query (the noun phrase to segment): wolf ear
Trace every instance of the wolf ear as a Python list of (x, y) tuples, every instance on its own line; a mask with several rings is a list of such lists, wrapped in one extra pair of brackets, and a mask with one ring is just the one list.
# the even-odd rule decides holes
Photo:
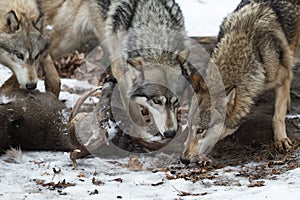
[(191, 74), (191, 80), (192, 86), (194, 90), (194, 92), (199, 93), (201, 91), (205, 91), (207, 90), (207, 86), (202, 76), (197, 73), (193, 73), (195, 74)]
[(139, 57), (132, 59), (128, 59), (127, 61), (129, 65), (130, 65), (138, 70), (140, 70), (142, 68), (143, 62), (142, 58), (140, 57)]
[(34, 24), (35, 28), (41, 31), (43, 30), (44, 26), (44, 19), (45, 17), (44, 16), (46, 15), (42, 14), (41, 14), (37, 20), (38, 21), (34, 22)]
[(128, 67), (130, 72), (132, 72), (132, 79), (135, 80), (139, 78), (139, 79), (144, 80), (143, 65), (143, 59), (141, 57), (137, 57), (133, 59), (128, 59), (127, 62), (129, 64)]
[(13, 33), (17, 31), (19, 28), (19, 22), (15, 12), (12, 10), (5, 15), (6, 21), (6, 25), (8, 28), (9, 33)]
[(234, 103), (235, 98), (236, 94), (236, 90), (234, 85), (233, 87), (227, 88), (226, 91), (226, 96), (225, 101), (226, 105), (233, 105)]
[(189, 58), (190, 53), (190, 49), (186, 49), (182, 51), (177, 54), (177, 58), (181, 64), (182, 65), (184, 65), (186, 63), (188, 56)]

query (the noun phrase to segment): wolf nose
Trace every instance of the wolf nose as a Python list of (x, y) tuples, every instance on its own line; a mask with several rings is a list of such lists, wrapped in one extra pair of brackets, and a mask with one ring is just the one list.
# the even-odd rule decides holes
[(190, 160), (189, 159), (181, 158), (181, 162), (186, 165), (189, 165), (190, 164)]
[(26, 84), (26, 89), (28, 90), (32, 90), (36, 89), (37, 85), (37, 83), (30, 83)]
[(167, 138), (174, 138), (176, 135), (176, 131), (166, 131), (165, 133), (164, 131), (164, 136)]

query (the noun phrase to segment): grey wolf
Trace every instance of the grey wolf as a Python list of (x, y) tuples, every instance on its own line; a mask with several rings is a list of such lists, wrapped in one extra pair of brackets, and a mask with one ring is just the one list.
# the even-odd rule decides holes
[[(41, 63), (47, 67), (45, 68), (50, 68), (54, 67), (53, 60), (58, 59), (61, 55), (72, 52), (81, 45), (83, 45), (92, 36), (96, 36), (101, 41), (103, 41), (105, 37), (105, 20), (107, 17), (108, 10), (111, 4), (111, 0), (58, 0), (54, 1), (50, 0), (37, 0), (38, 3), (41, 9), (45, 14), (45, 23), (49, 30), (51, 41), (48, 52), (49, 52), (49, 58)], [(59, 94), (59, 87), (56, 87), (56, 90)], [(95, 44), (96, 47), (99, 44)]]
[[(182, 73), (181, 69), (189, 52), (186, 50), (186, 36), (183, 17), (179, 6), (172, 0), (166, 0), (160, 1), (152, 0), (148, 1), (128, 0), (114, 1), (106, 0), (60, 0), (56, 1), (46, 0), (38, 0), (42, 11), (45, 13), (46, 23), (50, 29), (51, 44), (49, 48), (49, 53), (54, 60), (63, 53), (73, 50), (86, 41), (87, 36), (91, 35), (96, 36), (104, 49), (105, 55), (111, 64), (112, 76), (116, 78), (120, 90), (124, 109), (128, 110), (128, 114), (139, 127), (143, 127), (144, 123), (140, 111), (139, 105), (147, 107), (153, 115), (159, 131), (167, 137), (174, 137), (177, 129), (177, 110), (180, 100), (180, 95), (184, 87), (178, 87), (175, 81), (180, 82), (180, 78)], [(51, 66), (53, 65), (52, 60), (44, 64)]]
[(50, 38), (47, 32), (44, 21), (44, 14), (41, 9), (39, 4), (34, 0), (13, 0), (11, 1), (0, 1), (0, 8), (1, 17), (0, 26), (0, 63), (8, 67), (13, 71), (13, 75), (4, 84), (1, 88), (1, 92), (7, 92), (21, 86), (29, 90), (32, 90), (36, 88), (38, 79), (37, 74), (37, 67), (41, 64), (46, 75), (45, 83), (47, 91), (51, 91), (58, 95), (58, 92), (60, 85), (59, 77), (53, 65), (43, 65), (49, 58), (47, 51), (50, 44)]
[[(34, 63), (35, 66), (41, 65), (45, 74), (45, 82), (46, 90), (52, 92), (58, 97), (60, 90), (60, 82), (58, 74), (54, 66), (53, 61), (63, 54), (73, 51), (80, 45), (81, 45), (92, 35), (97, 37), (100, 41), (104, 39), (104, 21), (106, 17), (108, 9), (111, 3), (110, 0), (93, 0), (85, 1), (81, 0), (77, 1), (69, 0), (59, 0), (55, 1), (47, 0), (31, 0), (27, 1), (23, 0), (15, 0), (11, 1), (1, 1), (3, 15), (4, 15), (12, 10), (16, 13), (16, 21), (20, 25), (21, 29), (12, 34), (12, 32), (9, 34), (2, 34), (3, 41), (9, 41), (9, 37), (17, 37), (13, 35), (20, 35), (18, 41), (27, 42), (32, 50), (37, 51), (40, 47), (45, 52)], [(13, 76), (9, 79), (3, 87), (3, 90), (8, 91), (19, 86), (20, 83), (25, 88), (28, 81), (28, 89), (35, 89), (36, 85), (37, 77), (35, 70), (31, 70), (31, 76), (35, 76), (31, 80), (26, 81), (24, 77), (17, 78)], [(38, 22), (37, 25), (41, 24), (41, 30), (36, 30), (35, 24), (32, 24), (31, 21)], [(34, 41), (42, 38), (47, 41), (45, 46), (40, 42)], [(22, 23), (26, 23), (31, 26), (23, 28)], [(14, 60), (9, 63), (2, 63), (10, 66), (13, 64)], [(25, 13), (25, 16), (19, 19), (21, 13)], [(26, 31), (32, 33), (29, 37), (26, 35)], [(3, 17), (3, 26), (6, 26), (6, 22)], [(34, 33), (36, 31), (40, 31), (41, 35)], [(32, 37), (36, 37), (36, 39), (29, 39)], [(32, 66), (32, 64), (28, 64), (28, 66)], [(21, 73), (25, 76), (26, 73)], [(22, 45), (26, 44), (18, 44)]]
[[(201, 155), (206, 155), (213, 147), (217, 141), (222, 139), (227, 136), (233, 134), (240, 124), (243, 119), (250, 111), (251, 106), (254, 102), (255, 97), (264, 91), (271, 89), (275, 89), (275, 109), (273, 119), (274, 142), (276, 147), (283, 152), (292, 149), (292, 143), (286, 134), (285, 123), (285, 116), (289, 108), (290, 102), (290, 86), (292, 78), (292, 68), (300, 36), (300, 19), (299, 15), (300, 7), (300, 1), (266, 0), (244, 0), (232, 14), (225, 18), (220, 28), (219, 41), (212, 55), (211, 61), (208, 65), (203, 74), (195, 73), (190, 74), (192, 84), (195, 92), (195, 96), (192, 101), (192, 107), (189, 118), (189, 127), (190, 131), (182, 157), (182, 163), (197, 162)], [(206, 86), (213, 81), (223, 81), (225, 92), (225, 96), (222, 101), (218, 100), (211, 101), (213, 96), (218, 96), (219, 91), (215, 88), (211, 89)], [(222, 80), (218, 80), (214, 79), (216, 72), (210, 68), (215, 65), (221, 76)], [(224, 128), (222, 122), (222, 112), (226, 113), (225, 114)], [(219, 132), (210, 130), (219, 127)]]
[(104, 40), (105, 36), (105, 20), (107, 17), (107, 13), (109, 8), (111, 4), (111, 0), (58, 0), (54, 1), (50, 0), (37, 0), (39, 3), (43, 12), (45, 13), (46, 23), (50, 29), (51, 44), (49, 48), (49, 51), (53, 59), (56, 59), (63, 54), (72, 51), (77, 48), (89, 39), (88, 35), (95, 35), (100, 41)]
[(177, 129), (177, 110), (185, 87), (182, 68), (189, 53), (187, 49), (187, 40), (183, 16), (179, 7), (174, 0), (122, 0), (113, 3), (109, 10), (106, 22), (106, 38), (109, 43), (110, 60), (112, 61), (111, 69), (113, 75), (117, 80), (123, 104), (123, 108), (128, 111), (133, 123), (137, 124), (137, 128), (134, 132), (139, 132), (141, 137), (147, 140), (149, 136), (143, 134), (143, 127), (144, 123), (141, 114), (139, 106), (145, 106), (153, 116), (154, 120), (159, 132), (164, 136), (168, 138), (172, 138), (176, 135)]

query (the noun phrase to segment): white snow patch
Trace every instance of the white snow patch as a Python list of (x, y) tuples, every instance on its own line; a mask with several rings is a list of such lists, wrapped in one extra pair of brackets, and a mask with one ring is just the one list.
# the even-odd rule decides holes
[(47, 25), (46, 28), (47, 31), (49, 31), (53, 30), (53, 26), (51, 25)]
[(11, 103), (11, 102), (15, 101), (15, 97), (9, 97), (4, 95), (0, 95), (0, 104), (4, 105), (7, 104)]
[(300, 119), (300, 113), (299, 115), (295, 114), (296, 115), (287, 115), (286, 118), (289, 119)]
[(242, 0), (203, 0), (203, 3), (198, 0), (175, 0), (180, 6), (182, 11), (185, 18), (185, 23), (188, 35), (191, 36), (217, 36), (219, 31), (219, 27), (224, 18), (234, 10), (240, 2)]
[(117, 124), (114, 122), (110, 120), (108, 121), (109, 125), (107, 129), (108, 139), (111, 140), (116, 137), (116, 135), (118, 131), (116, 127), (117, 127)]

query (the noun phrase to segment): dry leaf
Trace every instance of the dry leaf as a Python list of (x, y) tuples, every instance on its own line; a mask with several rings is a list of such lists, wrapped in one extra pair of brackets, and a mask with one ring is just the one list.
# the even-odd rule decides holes
[(83, 173), (79, 173), (81, 174), (77, 175), (77, 177), (82, 178), (86, 178), (85, 174)]
[(97, 186), (104, 185), (104, 182), (100, 181), (101, 180), (96, 180), (95, 176), (94, 178), (93, 176), (92, 183)]
[(143, 163), (140, 161), (139, 160), (136, 156), (132, 156), (131, 154), (129, 161), (128, 160), (128, 165), (131, 171), (141, 171), (143, 166)]
[(248, 186), (249, 187), (260, 187), (265, 186), (265, 181), (253, 181), (255, 182), (251, 182)]
[(123, 179), (121, 178), (117, 178), (109, 181), (110, 182), (115, 181), (116, 182), (123, 183)]
[(160, 182), (151, 184), (151, 186), (159, 186), (164, 184), (164, 182), (162, 181)]

